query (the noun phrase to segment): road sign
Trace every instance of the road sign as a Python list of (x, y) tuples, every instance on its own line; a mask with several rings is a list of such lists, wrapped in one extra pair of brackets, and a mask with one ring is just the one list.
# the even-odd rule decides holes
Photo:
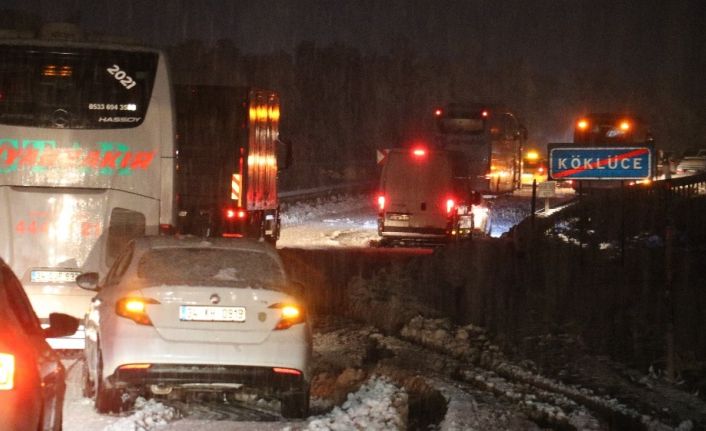
[(556, 180), (574, 179), (579, 180), (633, 180), (646, 179), (652, 177), (652, 148), (648, 146), (624, 146), (584, 147), (573, 144), (549, 144), (549, 177)]
[(545, 181), (537, 184), (537, 197), (542, 198), (552, 198), (556, 197), (556, 181)]

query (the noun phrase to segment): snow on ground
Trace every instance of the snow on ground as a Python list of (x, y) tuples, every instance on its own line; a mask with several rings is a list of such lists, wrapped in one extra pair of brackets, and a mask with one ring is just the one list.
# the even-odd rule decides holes
[[(117, 415), (100, 415), (94, 410), (93, 402), (81, 395), (81, 361), (67, 360), (66, 364), (68, 371), (67, 393), (64, 411), (64, 431), (134, 431), (207, 429), (211, 431), (242, 430), (337, 430), (404, 429), (407, 416), (407, 394), (385, 377), (372, 377), (355, 392), (349, 393), (345, 401), (327, 413), (297, 421), (286, 421), (280, 418), (273, 421), (252, 421), (246, 418), (225, 419), (191, 418), (188, 413), (183, 417), (180, 411), (159, 401), (139, 399), (133, 411)], [(283, 225), (278, 247), (320, 248), (325, 247), (368, 247), (371, 241), (377, 240), (377, 214), (369, 196), (338, 196), (312, 203), (291, 205), (283, 209)], [(495, 423), (499, 419), (492, 416), (498, 413), (492, 408), (483, 409), (474, 398), (443, 381), (434, 381), (449, 402), (447, 415), (440, 428), (446, 430), (478, 429), (479, 423)], [(529, 200), (522, 198), (501, 197), (489, 201), (492, 210), (493, 236), (499, 236), (529, 214)], [(328, 346), (318, 346), (325, 351)], [(331, 343), (339, 343), (334, 338)]]
[[(370, 195), (336, 195), (332, 197), (312, 202), (291, 204), (283, 208), (281, 234), (277, 247), (284, 248), (368, 247), (374, 241), (381, 239), (377, 233), (377, 210)], [(490, 207), (491, 229), (491, 236), (499, 237), (530, 214), (531, 206), (531, 190), (525, 188), (516, 192), (513, 196), (486, 197), (486, 203)], [(557, 197), (550, 200), (553, 207), (556, 202), (571, 198), (574, 192), (570, 189), (557, 189)], [(537, 209), (544, 209), (544, 199), (537, 199)]]

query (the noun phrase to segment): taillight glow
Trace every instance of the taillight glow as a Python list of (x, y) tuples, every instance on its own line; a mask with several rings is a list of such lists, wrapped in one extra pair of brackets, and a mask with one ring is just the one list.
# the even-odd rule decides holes
[(230, 208), (226, 209), (225, 214), (227, 219), (245, 219), (247, 215), (247, 212), (243, 209), (239, 208), (237, 209)]
[(274, 367), (272, 371), (278, 374), (301, 375), (301, 371), (295, 369)]
[(175, 228), (173, 225), (169, 224), (160, 224), (159, 226), (159, 230), (160, 234), (165, 235), (170, 235), (175, 233)]
[(12, 390), (14, 387), (15, 365), (15, 356), (11, 354), (0, 353), (0, 390)]
[(129, 364), (123, 365), (118, 368), (121, 370), (130, 370), (143, 369), (147, 369), (151, 367), (151, 364), (144, 364), (138, 363), (136, 364)]
[(624, 131), (628, 131), (629, 130), (631, 126), (629, 121), (625, 120), (620, 123), (620, 129)]
[(304, 323), (306, 319), (304, 310), (299, 305), (293, 304), (276, 303), (269, 306), (269, 308), (275, 309), (279, 309), (281, 312), (280, 320), (275, 327), (275, 330), (280, 330), (287, 329), (296, 324)]
[(386, 199), (384, 195), (379, 195), (377, 199), (378, 207), (380, 211), (384, 211), (385, 207)]
[(584, 130), (588, 128), (588, 121), (583, 119), (577, 123), (577, 127), (581, 130)]
[(454, 199), (447, 199), (446, 202), (446, 210), (447, 214), (451, 214), (456, 205)]
[(484, 118), (488, 117), (489, 113), (487, 110), (483, 110), (481, 114)]
[(416, 157), (418, 158), (423, 157), (426, 155), (426, 149), (419, 147), (412, 149), (412, 154)]
[(116, 304), (116, 314), (134, 321), (139, 324), (146, 325), (153, 325), (146, 311), (148, 304), (159, 304), (158, 301), (150, 298), (132, 297), (127, 297), (119, 300)]
[(442, 109), (436, 109), (434, 113), (437, 117), (441, 116), (443, 113)]

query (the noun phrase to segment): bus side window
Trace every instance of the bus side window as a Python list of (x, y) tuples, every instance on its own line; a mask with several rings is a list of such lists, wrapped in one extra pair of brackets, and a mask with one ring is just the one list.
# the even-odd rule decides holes
[(106, 264), (110, 266), (125, 246), (131, 239), (144, 235), (146, 230), (146, 218), (142, 213), (122, 208), (114, 208), (111, 213), (108, 231), (106, 258)]

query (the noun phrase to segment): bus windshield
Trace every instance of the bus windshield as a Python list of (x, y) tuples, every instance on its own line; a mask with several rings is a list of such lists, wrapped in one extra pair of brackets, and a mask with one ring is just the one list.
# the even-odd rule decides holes
[(142, 123), (148, 107), (154, 81), (158, 58), (156, 53), (133, 51), (89, 49), (85, 48), (61, 49), (38, 46), (0, 46), (0, 112), (0, 124), (33, 127), (83, 129), (102, 129), (135, 127)]

